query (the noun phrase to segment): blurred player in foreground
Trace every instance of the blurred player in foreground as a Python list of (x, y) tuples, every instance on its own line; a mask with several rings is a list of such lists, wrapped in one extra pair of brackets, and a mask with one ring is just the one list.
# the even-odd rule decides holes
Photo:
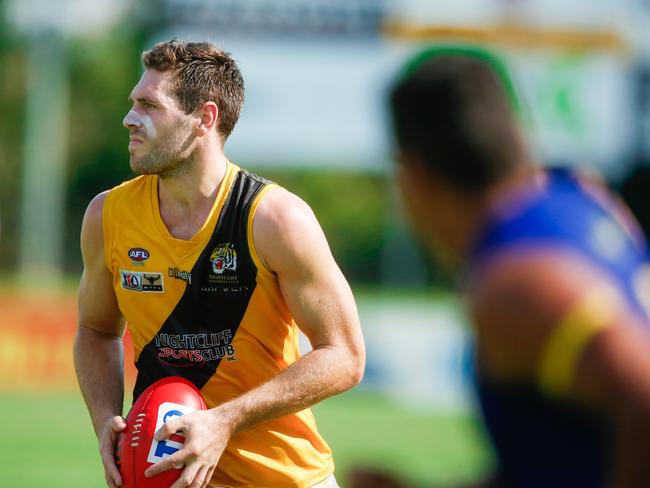
[[(279, 488), (336, 487), (331, 450), (318, 433), (309, 406), (358, 384), (364, 371), (365, 352), (354, 300), (349, 287), (332, 256), (320, 226), (309, 207), (295, 195), (237, 167), (225, 157), (223, 147), (238, 118), (244, 95), (243, 79), (233, 58), (212, 44), (171, 41), (158, 44), (143, 54), (145, 71), (129, 97), (132, 107), (123, 121), (130, 134), (130, 167), (140, 176), (98, 196), (90, 203), (84, 218), (81, 239), (84, 269), (79, 292), (79, 324), (75, 347), (75, 363), (79, 382), (97, 434), (108, 486), (122, 485), (114, 456), (116, 439), (126, 424), (121, 416), (123, 399), (122, 336), (126, 322), (133, 337), (138, 374), (134, 398), (155, 381), (173, 374), (185, 377), (200, 389), (210, 410), (189, 414), (167, 422), (156, 435), (161, 440), (180, 430), (187, 437), (184, 447), (147, 470), (148, 477), (182, 464), (185, 470), (172, 488), (216, 486), (273, 486)], [(314, 350), (300, 358), (297, 326), (308, 336)]]
[(417, 63), (398, 81), (391, 94), (390, 103), (398, 150), (397, 179), (413, 226), (435, 256), (461, 277), (462, 290), (476, 337), (477, 388), (484, 419), (498, 458), (498, 487), (648, 487), (650, 471), (650, 323), (643, 301), (649, 299), (645, 244), (637, 227), (604, 188), (567, 170), (542, 170), (531, 163), (531, 157), (504, 86), (492, 63), (472, 54), (441, 52)]

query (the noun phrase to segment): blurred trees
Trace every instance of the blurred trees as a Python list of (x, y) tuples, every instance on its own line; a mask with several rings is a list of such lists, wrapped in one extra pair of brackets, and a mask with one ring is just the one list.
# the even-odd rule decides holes
[(69, 66), (71, 86), (70, 90), (69, 151), (67, 207), (66, 258), (66, 268), (76, 273), (80, 268), (80, 260), (78, 240), (82, 216), (88, 203), (98, 193), (108, 189), (133, 176), (128, 165), (128, 139), (127, 132), (122, 125), (122, 120), (130, 107), (127, 97), (140, 75), (140, 55), (142, 40), (132, 29), (125, 29), (99, 39), (74, 42), (70, 50)]
[[(68, 138), (69, 157), (67, 171), (68, 189), (67, 193), (66, 266), (67, 271), (79, 271), (78, 239), (81, 221), (86, 205), (95, 194), (129, 177), (128, 156), (125, 134), (121, 121), (129, 106), (127, 97), (139, 74), (139, 53), (142, 40), (133, 30), (124, 29), (107, 36), (69, 40), (68, 63), (70, 86), (69, 120), (64, 122), (69, 127)], [(4, 109), (0, 121), (0, 223), (0, 270), (14, 272), (20, 243), (18, 232), (19, 223), (21, 182), (24, 153), (24, 116), (27, 83), (25, 71), (26, 44), (19, 34), (11, 29), (4, 18), (0, 17), (0, 103)], [(43, 245), (47, 246), (47, 236), (43, 236)], [(0, 13), (4, 11), (0, 2)]]
[(0, 0), (0, 104), (2, 111), (0, 118), (0, 269), (11, 268), (17, 259), (17, 249), (16, 245), (19, 211), (18, 207), (20, 186), (21, 164), (23, 155), (21, 143), (24, 131), (24, 101), (26, 88), (25, 71), (25, 47), (20, 44), (17, 34), (9, 26), (4, 16), (4, 0)]

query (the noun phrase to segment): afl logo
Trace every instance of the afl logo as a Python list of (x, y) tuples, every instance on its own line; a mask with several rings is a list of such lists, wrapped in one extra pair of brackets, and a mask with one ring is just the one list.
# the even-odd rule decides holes
[(128, 257), (134, 262), (141, 262), (146, 261), (150, 257), (150, 253), (146, 249), (140, 248), (131, 248), (128, 252)]

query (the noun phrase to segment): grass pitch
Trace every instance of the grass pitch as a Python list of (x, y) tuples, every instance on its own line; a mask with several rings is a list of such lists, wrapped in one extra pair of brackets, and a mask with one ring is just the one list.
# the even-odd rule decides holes
[[(474, 419), (461, 415), (443, 415), (421, 409), (417, 410), (397, 405), (380, 396), (361, 392), (352, 392), (323, 402), (314, 408), (320, 431), (334, 450), (339, 482), (345, 488), (346, 473), (354, 466), (372, 466), (394, 471), (405, 476), (416, 486), (435, 486), (441, 483), (469, 480), (478, 477), (489, 469), (491, 457)], [(0, 399), (0, 409), (4, 423), (4, 442), (0, 443), (0, 459), (3, 486), (18, 488), (46, 487), (51, 488), (100, 488), (105, 486), (95, 439), (85, 407), (79, 394), (71, 393), (40, 396), (34, 393), (3, 393)]]

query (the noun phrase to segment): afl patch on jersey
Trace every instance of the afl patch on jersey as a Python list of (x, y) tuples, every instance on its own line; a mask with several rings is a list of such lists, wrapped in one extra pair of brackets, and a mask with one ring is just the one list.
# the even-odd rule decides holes
[(139, 266), (143, 266), (145, 260), (149, 259), (150, 255), (149, 251), (143, 248), (132, 248), (128, 250), (128, 255), (133, 265)]

